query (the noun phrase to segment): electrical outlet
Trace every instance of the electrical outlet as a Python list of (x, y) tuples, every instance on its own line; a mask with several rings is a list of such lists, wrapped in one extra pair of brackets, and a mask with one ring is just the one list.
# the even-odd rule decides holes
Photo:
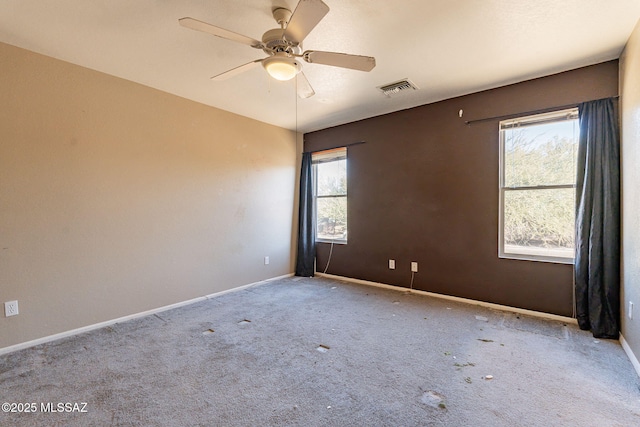
[(389, 268), (390, 269), (394, 269), (396, 268), (395, 261), (396, 260), (390, 259), (389, 260), (389, 264), (388, 262)]
[(265, 256), (264, 259), (264, 263), (265, 265), (269, 265), (270, 261), (269, 256)]
[(418, 263), (416, 262), (411, 262), (411, 272), (418, 272)]
[(629, 302), (629, 306), (628, 315), (629, 319), (633, 319), (633, 312), (634, 304), (633, 302)]
[(18, 301), (11, 301), (3, 303), (5, 304), (5, 317), (7, 317), (14, 316), (19, 314), (18, 303)]

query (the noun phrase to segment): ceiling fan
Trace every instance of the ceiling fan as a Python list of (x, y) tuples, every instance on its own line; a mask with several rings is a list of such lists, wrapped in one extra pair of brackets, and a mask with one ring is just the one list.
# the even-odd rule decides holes
[(301, 69), (302, 68), (300, 58), (307, 62), (364, 71), (371, 71), (376, 66), (374, 57), (332, 52), (308, 50), (303, 52), (301, 44), (304, 39), (323, 18), (329, 12), (329, 8), (322, 0), (300, 0), (293, 13), (287, 8), (273, 8), (272, 15), (281, 28), (271, 29), (264, 33), (261, 41), (188, 17), (179, 19), (180, 25), (253, 47), (264, 51), (268, 57), (247, 63), (212, 77), (213, 80), (223, 80), (234, 76), (261, 64), (273, 78), (284, 81), (298, 76), (297, 83), (298, 96), (306, 99), (315, 93)]

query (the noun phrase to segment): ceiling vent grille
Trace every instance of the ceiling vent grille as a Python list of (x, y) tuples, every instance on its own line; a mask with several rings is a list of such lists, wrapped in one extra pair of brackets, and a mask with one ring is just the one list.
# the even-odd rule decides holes
[(402, 91), (411, 90), (416, 90), (419, 88), (415, 84), (408, 79), (404, 79), (399, 81), (381, 86), (377, 87), (385, 96), (390, 97), (393, 95), (397, 94)]

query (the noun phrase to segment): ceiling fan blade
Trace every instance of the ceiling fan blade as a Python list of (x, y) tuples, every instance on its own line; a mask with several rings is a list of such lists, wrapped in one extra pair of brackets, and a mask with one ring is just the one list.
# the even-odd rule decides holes
[(304, 39), (323, 18), (328, 13), (329, 8), (325, 3), (320, 0), (300, 0), (289, 21), (285, 30), (284, 35), (287, 40), (291, 42), (301, 43)]
[(190, 17), (185, 17), (180, 19), (179, 20), (179, 24), (187, 28), (193, 29), (217, 36), (229, 40), (248, 45), (255, 48), (262, 49), (264, 44), (262, 42), (240, 34), (206, 23)]
[(376, 63), (374, 57), (355, 55), (340, 53), (320, 51), (305, 51), (302, 56), (306, 62), (333, 66), (363, 71), (370, 71), (375, 67)]
[(310, 97), (314, 95), (315, 93), (308, 80), (302, 71), (297, 74), (296, 78), (297, 88), (297, 93), (299, 97), (305, 99)]
[(259, 64), (264, 60), (260, 59), (242, 65), (229, 70), (215, 76), (211, 77), (212, 80), (217, 81), (225, 80), (229, 78), (233, 77), (241, 73), (249, 70), (253, 68)]

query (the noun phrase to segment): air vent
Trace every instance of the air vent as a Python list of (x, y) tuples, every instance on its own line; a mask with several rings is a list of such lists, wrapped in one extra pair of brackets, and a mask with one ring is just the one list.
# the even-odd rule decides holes
[(404, 79), (399, 81), (381, 86), (377, 87), (385, 96), (389, 97), (398, 93), (402, 91), (410, 90), (416, 90), (419, 88), (413, 83), (409, 79)]

